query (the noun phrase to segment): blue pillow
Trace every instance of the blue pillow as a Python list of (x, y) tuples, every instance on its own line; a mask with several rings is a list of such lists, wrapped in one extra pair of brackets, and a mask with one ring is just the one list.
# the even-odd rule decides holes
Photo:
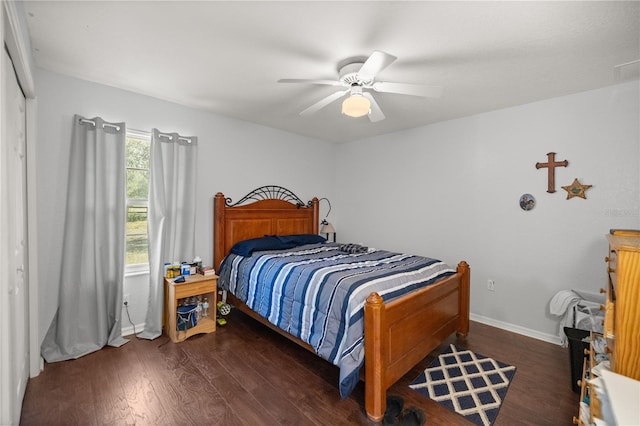
[(289, 235), (277, 236), (283, 243), (288, 244), (294, 244), (294, 246), (297, 246), (309, 244), (324, 243), (326, 242), (326, 238), (316, 234), (298, 234), (296, 235)]
[(295, 247), (295, 244), (284, 242), (275, 236), (267, 236), (263, 237), (245, 240), (238, 242), (231, 248), (230, 252), (241, 256), (248, 257), (255, 251), (274, 250), (281, 250)]
[(231, 248), (230, 252), (241, 256), (248, 257), (255, 251), (276, 250), (284, 250), (307, 244), (325, 243), (326, 239), (320, 235), (312, 234), (299, 234), (297, 235), (269, 236), (269, 235), (262, 237), (240, 241)]

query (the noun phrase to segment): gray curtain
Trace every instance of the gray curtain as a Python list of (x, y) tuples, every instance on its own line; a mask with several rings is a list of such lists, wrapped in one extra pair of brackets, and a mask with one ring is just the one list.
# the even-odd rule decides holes
[(126, 181), (125, 162), (125, 145), (126, 131), (124, 123), (107, 123), (100, 118), (86, 119), (77, 115), (74, 119), (70, 158), (61, 273), (59, 287), (59, 306), (42, 345), (42, 355), (47, 362), (53, 362), (77, 358), (100, 349), (106, 345), (120, 346), (128, 341), (121, 336), (122, 291), (124, 275), (125, 229), (125, 185)]
[(151, 141), (149, 211), (148, 215), (149, 259), (150, 274), (149, 285), (149, 299), (144, 331), (138, 337), (154, 339), (162, 335), (162, 319), (164, 296), (164, 262), (190, 261), (194, 258), (195, 244), (195, 214), (197, 138), (180, 136), (176, 133), (165, 133), (153, 128)]

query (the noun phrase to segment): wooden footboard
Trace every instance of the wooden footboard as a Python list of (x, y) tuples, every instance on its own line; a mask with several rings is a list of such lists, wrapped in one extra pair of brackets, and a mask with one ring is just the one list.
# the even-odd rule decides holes
[(455, 332), (461, 335), (467, 335), (469, 330), (470, 270), (468, 264), (462, 260), (458, 265), (456, 274), (440, 282), (401, 297), (385, 304), (380, 296), (374, 293), (369, 296), (365, 308), (365, 409), (370, 420), (377, 422), (382, 420), (386, 407), (386, 390), (445, 340), (450, 335)]

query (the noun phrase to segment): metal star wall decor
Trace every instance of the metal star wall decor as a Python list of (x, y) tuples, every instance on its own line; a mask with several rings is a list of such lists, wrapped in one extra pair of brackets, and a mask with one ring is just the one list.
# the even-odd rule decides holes
[(568, 186), (562, 186), (562, 190), (563, 189), (567, 191), (567, 200), (574, 197), (578, 197), (586, 199), (585, 191), (591, 188), (593, 185), (586, 185), (580, 184), (579, 179), (575, 178), (572, 184)]

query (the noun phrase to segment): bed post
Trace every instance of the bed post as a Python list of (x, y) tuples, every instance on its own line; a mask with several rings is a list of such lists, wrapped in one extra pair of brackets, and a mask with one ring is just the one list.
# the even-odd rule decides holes
[(214, 248), (213, 246), (214, 254), (214, 268), (217, 272), (225, 255), (224, 248), (224, 233), (225, 225), (224, 227), (225, 211), (225, 196), (219, 191), (214, 198)]
[(312, 233), (317, 234), (319, 234), (319, 201), (317, 197), (313, 197), (311, 201), (311, 205), (313, 210), (313, 216)]
[(388, 345), (386, 340), (387, 336), (383, 331), (387, 329), (385, 322), (385, 309), (382, 297), (376, 293), (372, 293), (366, 300), (364, 317), (365, 323), (364, 333), (365, 337), (365, 407), (368, 418), (374, 422), (380, 422), (383, 418), (386, 407), (386, 391), (384, 374), (386, 370), (386, 366)]
[(461, 274), (459, 293), (460, 321), (458, 326), (457, 335), (463, 337), (468, 335), (469, 331), (470, 296), (470, 268), (466, 261), (461, 261), (457, 267), (457, 272)]

